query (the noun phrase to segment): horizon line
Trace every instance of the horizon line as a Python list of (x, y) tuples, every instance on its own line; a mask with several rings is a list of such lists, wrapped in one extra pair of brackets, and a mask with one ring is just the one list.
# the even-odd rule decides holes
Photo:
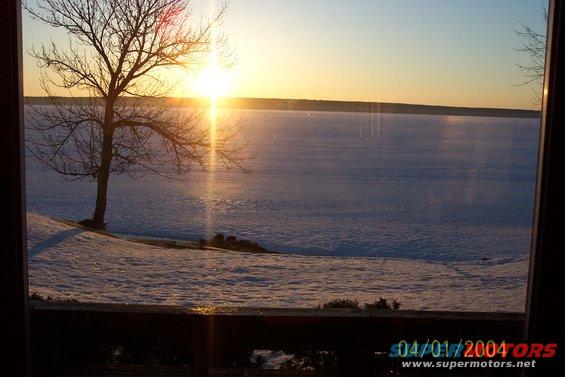
[[(378, 105), (407, 107), (414, 107), (424, 109), (441, 109), (462, 110), (473, 111), (471, 110), (486, 111), (505, 111), (531, 113), (541, 113), (541, 109), (521, 108), (488, 107), (482, 106), (463, 106), (401, 102), (389, 102), (358, 100), (338, 100), (298, 98), (258, 97), (249, 97), (224, 96), (217, 97), (218, 105), (229, 105), (229, 103), (223, 103), (231, 100), (240, 101), (278, 101), (282, 103), (286, 103), (321, 104), (348, 105), (352, 106), (367, 105)], [(143, 101), (149, 101), (161, 99), (172, 101), (192, 101), (205, 102), (210, 101), (210, 97), (200, 96), (187, 97), (169, 96), (147, 98), (132, 96), (124, 96), (123, 98), (130, 100), (137, 99)], [(87, 96), (24, 96), (24, 100), (57, 98), (64, 99), (90, 99), (99, 97)]]

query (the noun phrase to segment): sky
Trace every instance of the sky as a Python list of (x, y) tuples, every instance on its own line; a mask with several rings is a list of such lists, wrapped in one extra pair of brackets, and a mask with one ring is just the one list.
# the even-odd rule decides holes
[[(535, 109), (535, 85), (519, 86), (526, 79), (516, 64), (528, 64), (527, 56), (517, 50), (521, 42), (515, 31), (522, 22), (541, 32), (546, 29), (543, 12), (546, 1), (541, 0), (271, 0), (231, 0), (221, 27), (235, 50), (237, 58), (233, 67), (222, 73), (222, 80), (227, 82), (224, 95), (242, 97), (287, 98), (374, 101), (456, 106), (518, 108)], [(64, 44), (68, 38), (64, 34), (23, 16), (24, 47), (38, 46), (51, 40)], [(24, 54), (24, 95), (38, 96), (43, 94), (38, 84), (39, 73), (32, 58)], [(199, 96), (198, 71), (189, 76), (175, 94), (181, 96)], [(217, 5), (211, 0), (192, 0), (195, 25)]]

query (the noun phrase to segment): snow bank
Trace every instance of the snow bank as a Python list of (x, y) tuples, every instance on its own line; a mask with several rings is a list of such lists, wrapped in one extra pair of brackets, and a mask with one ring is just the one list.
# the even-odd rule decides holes
[(168, 249), (136, 243), (82, 230), (34, 213), (28, 213), (29, 276), (30, 291), (57, 297), (72, 297), (85, 302), (97, 302), (266, 307), (310, 307), (337, 298), (355, 299), (362, 303), (377, 300), (379, 296), (400, 301), (405, 309), (444, 310), (524, 311), (527, 274), (527, 259), (472, 262), (431, 262), (402, 259), (304, 256), (280, 254), (255, 254), (231, 252)]

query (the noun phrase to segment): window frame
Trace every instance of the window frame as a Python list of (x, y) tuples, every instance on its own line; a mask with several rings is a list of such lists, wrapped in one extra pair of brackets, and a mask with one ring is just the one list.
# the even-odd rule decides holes
[[(563, 231), (565, 207), (563, 196), (565, 189), (565, 107), (559, 105), (565, 103), (565, 3), (560, 0), (550, 0), (544, 90), (541, 120), (537, 178), (535, 198), (524, 336), (530, 341), (560, 341), (562, 336), (565, 301), (558, 296), (565, 290), (562, 253), (565, 249), (565, 235)], [(2, 0), (0, 4), (0, 41), (4, 51), (0, 69), (4, 76), (0, 82), (0, 189), (3, 211), (0, 221), (2, 228), (0, 239), (0, 268), (2, 272), (2, 295), (6, 300), (3, 306), (8, 318), (4, 320), (4, 342), (9, 344), (8, 351), (1, 353), (4, 367), (14, 367), (13, 376), (29, 376), (30, 313), (28, 299), (24, 151), (21, 10), (20, 0)], [(527, 376), (546, 375), (557, 375), (562, 365), (562, 357), (556, 361), (527, 371)]]

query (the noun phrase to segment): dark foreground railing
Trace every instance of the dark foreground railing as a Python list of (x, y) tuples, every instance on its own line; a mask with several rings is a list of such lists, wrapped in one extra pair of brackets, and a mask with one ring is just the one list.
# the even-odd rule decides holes
[[(211, 308), (187, 308), (163, 306), (34, 302), (31, 309), (32, 357), (36, 375), (48, 375), (69, 366), (97, 364), (95, 354), (112, 348), (131, 347), (144, 350), (160, 348), (159, 358), (166, 359), (168, 354), (186, 356), (187, 363), (175, 369), (194, 376), (204, 376), (218, 364), (226, 360), (233, 365), (233, 357), (237, 352), (253, 350), (282, 350), (286, 352), (300, 351), (329, 350), (355, 355), (364, 355), (390, 351), (391, 343), (403, 340), (463, 342), (468, 339), (517, 341), (522, 337), (524, 315), (517, 313), (435, 312), (383, 310), (370, 311), (342, 309), (320, 310), (297, 309)], [(140, 375), (142, 368), (138, 367), (134, 375)], [(244, 375), (260, 375), (253, 372)]]

